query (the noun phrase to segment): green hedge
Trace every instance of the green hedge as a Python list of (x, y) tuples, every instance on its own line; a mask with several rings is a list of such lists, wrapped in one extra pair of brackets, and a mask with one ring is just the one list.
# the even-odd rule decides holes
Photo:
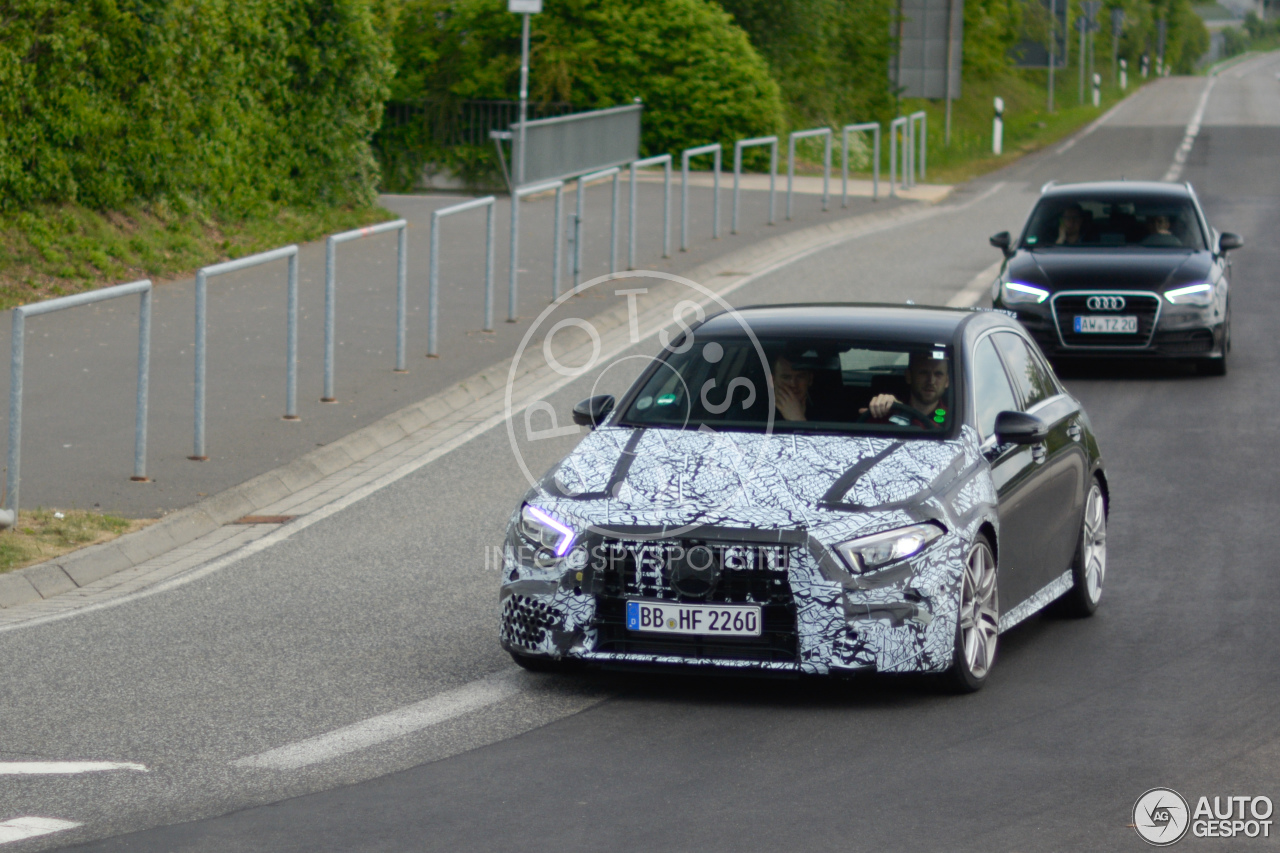
[(96, 209), (114, 209), (139, 200), (167, 198), (178, 204), (193, 202), (237, 215), (279, 204), (367, 204), (373, 199), (378, 173), (367, 141), (378, 124), (393, 70), (386, 13), (365, 0), (7, 0), (0, 23), (0, 209), (15, 210), (46, 202), (74, 202)]
[[(628, 103), (639, 97), (644, 103), (642, 150), (645, 154), (676, 151), (687, 146), (776, 131), (782, 126), (782, 105), (778, 87), (744, 32), (712, 0), (547, 0), (543, 13), (533, 16), (531, 58), (531, 100), (569, 102), (581, 109), (593, 109)], [(398, 69), (391, 100), (406, 102), (427, 99), (436, 102), (513, 99), (518, 91), (521, 16), (506, 12), (506, 0), (403, 0), (395, 40)], [(444, 157), (444, 165), (475, 174), (492, 167), (491, 148), (482, 146), (445, 152), (433, 151), (428, 140), (411, 128), (388, 128), (383, 134), (386, 149), (414, 148), (419, 158)], [(396, 167), (408, 179), (413, 169), (401, 160)]]

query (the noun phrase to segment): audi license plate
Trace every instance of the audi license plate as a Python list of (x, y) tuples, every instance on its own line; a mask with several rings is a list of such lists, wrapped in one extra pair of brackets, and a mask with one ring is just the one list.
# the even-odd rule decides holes
[(628, 600), (626, 604), (626, 620), (629, 631), (733, 637), (761, 637), (761, 607), (756, 605), (731, 605), (689, 604), (643, 600)]
[(1090, 316), (1076, 315), (1074, 319), (1074, 332), (1079, 333), (1103, 333), (1110, 334), (1138, 332), (1138, 318), (1134, 316)]

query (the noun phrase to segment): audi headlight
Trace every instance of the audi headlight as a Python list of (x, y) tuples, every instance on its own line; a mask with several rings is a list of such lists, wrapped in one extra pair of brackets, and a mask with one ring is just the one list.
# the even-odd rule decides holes
[(1050, 290), (1016, 281), (1007, 281), (1002, 284), (1001, 289), (1002, 300), (1006, 305), (1015, 304), (1037, 304), (1041, 303), (1050, 296)]
[(856, 572), (869, 571), (916, 554), (945, 532), (939, 525), (932, 523), (923, 523), (852, 539), (835, 547), (852, 570)]
[(1170, 304), (1191, 305), (1201, 307), (1207, 307), (1212, 303), (1214, 291), (1213, 285), (1206, 283), (1201, 283), (1169, 290), (1164, 295)]
[(525, 504), (521, 512), (520, 530), (523, 536), (535, 545), (547, 549), (558, 558), (563, 557), (570, 549), (574, 540), (574, 532), (572, 528), (556, 519), (545, 511), (531, 505)]

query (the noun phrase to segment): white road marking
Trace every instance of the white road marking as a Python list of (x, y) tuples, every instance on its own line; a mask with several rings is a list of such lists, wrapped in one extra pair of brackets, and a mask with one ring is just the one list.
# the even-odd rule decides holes
[(277, 770), (292, 770), (331, 759), (416, 732), (473, 712), (517, 695), (522, 691), (521, 670), (510, 669), (439, 694), (423, 701), (337, 729), (328, 733), (290, 744), (231, 762), (235, 767)]
[(951, 307), (971, 307), (977, 304), (990, 289), (1003, 264), (1003, 261), (997, 261), (977, 274), (964, 288), (947, 301), (946, 306)]
[(1218, 78), (1214, 76), (1209, 78), (1204, 90), (1186, 130), (1183, 140), (1176, 152), (1172, 164), (1161, 180), (1166, 182), (1176, 182), (1181, 175), (1187, 159), (1193, 147), (1201, 126), (1201, 122), (1211, 93)]
[(81, 823), (62, 819), (31, 816), (24, 816), (0, 821), (0, 844), (3, 844), (78, 827)]
[(28, 762), (0, 762), (0, 776), (7, 775), (70, 775), (84, 773), (117, 770), (127, 770), (141, 772), (150, 772), (145, 765), (127, 762), (85, 761), (30, 761)]
[(1061, 155), (1071, 148), (1079, 141), (1090, 135), (1117, 112), (1130, 98), (1137, 94), (1137, 91), (1114, 105), (1110, 109), (1080, 132), (1073, 136), (1055, 150), (1055, 155)]

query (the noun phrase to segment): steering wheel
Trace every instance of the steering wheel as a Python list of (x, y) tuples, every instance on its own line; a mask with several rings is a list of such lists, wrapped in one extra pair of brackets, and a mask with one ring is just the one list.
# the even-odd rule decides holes
[[(896, 412), (908, 418), (923, 424), (925, 429), (937, 429), (942, 426), (923, 413), (905, 404), (895, 401), (889, 409), (889, 414)], [(856, 423), (866, 423), (872, 416), (869, 409), (858, 416)]]

